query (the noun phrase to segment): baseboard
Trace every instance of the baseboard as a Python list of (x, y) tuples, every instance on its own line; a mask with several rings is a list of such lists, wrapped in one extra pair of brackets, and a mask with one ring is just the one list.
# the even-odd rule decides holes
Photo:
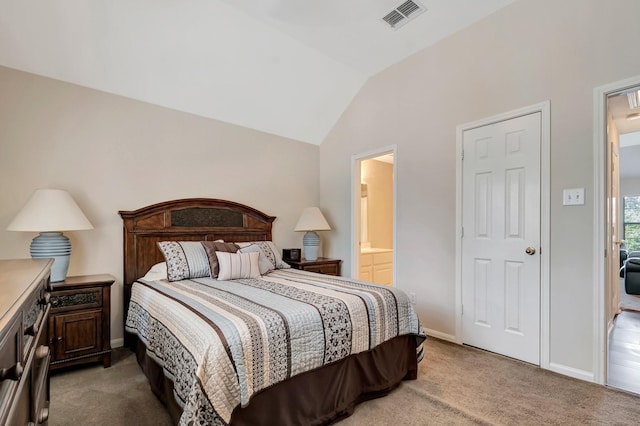
[(110, 340), (111, 348), (118, 348), (124, 346), (124, 338), (119, 338), (117, 339)]
[[(559, 374), (586, 381), (595, 383), (595, 377), (593, 372), (578, 369), (555, 363), (549, 363), (549, 370)], [(444, 333), (434, 330), (428, 329), (424, 329), (425, 333), (430, 336), (443, 340), (458, 344), (463, 344), (453, 335)]]
[(458, 344), (460, 344), (461, 343), (457, 340), (455, 335), (448, 334), (440, 332), (435, 330), (427, 329), (425, 327), (424, 331), (427, 336), (432, 336), (432, 337), (447, 341)]
[(595, 377), (593, 372), (578, 369), (555, 363), (550, 363), (549, 370), (563, 375), (586, 381), (591, 382), (596, 382)]

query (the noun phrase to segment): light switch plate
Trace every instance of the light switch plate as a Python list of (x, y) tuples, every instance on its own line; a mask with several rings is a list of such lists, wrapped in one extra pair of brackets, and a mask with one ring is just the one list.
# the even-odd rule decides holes
[(563, 205), (584, 205), (585, 189), (583, 188), (572, 188), (568, 189), (563, 189)]

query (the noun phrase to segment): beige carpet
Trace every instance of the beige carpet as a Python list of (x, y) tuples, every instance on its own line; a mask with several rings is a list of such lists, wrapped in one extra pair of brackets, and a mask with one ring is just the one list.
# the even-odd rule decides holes
[(150, 390), (147, 380), (136, 361), (135, 355), (127, 349), (121, 348), (112, 351), (112, 367), (104, 369), (101, 364), (93, 366), (53, 372), (51, 376), (50, 407), (49, 426), (168, 426), (172, 424), (168, 413), (163, 405)]
[[(395, 424), (408, 426), (485, 424), (498, 425), (632, 425), (640, 424), (640, 397), (553, 373), (525, 363), (476, 349), (430, 339), (425, 360), (421, 365), (418, 380), (403, 382), (399, 388), (387, 397), (359, 405), (352, 417), (344, 420), (340, 425), (382, 425), (397, 419)], [(436, 412), (437, 417), (432, 417), (432, 408), (444, 406), (450, 415), (443, 415), (443, 409)]]
[(635, 295), (627, 294), (625, 290), (624, 279), (620, 278), (620, 303), (621, 309), (628, 310), (640, 311), (640, 295)]
[[(640, 397), (552, 373), (524, 363), (486, 352), (429, 338), (426, 343), (426, 356), (420, 367), (418, 380), (404, 382), (388, 396), (365, 402), (357, 406), (352, 416), (338, 423), (342, 426), (359, 425), (375, 426), (380, 425), (472, 425), (476, 424), (499, 425), (632, 425), (640, 422)], [(140, 425), (169, 425), (169, 417), (149, 389), (132, 353), (120, 348), (115, 355), (114, 365), (108, 369), (97, 366), (52, 375), (50, 425), (107, 425), (111, 426)]]

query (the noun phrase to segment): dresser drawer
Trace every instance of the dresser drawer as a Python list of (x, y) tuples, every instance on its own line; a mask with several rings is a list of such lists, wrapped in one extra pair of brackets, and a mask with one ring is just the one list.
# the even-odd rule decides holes
[(50, 350), (48, 344), (46, 324), (50, 310), (50, 306), (46, 304), (43, 319), (44, 323), (38, 331), (33, 357), (31, 371), (31, 375), (30, 398), (32, 402), (31, 407), (31, 420), (35, 425), (43, 424), (47, 424), (49, 413), (49, 368), (51, 357)]
[(43, 285), (34, 291), (27, 301), (23, 313), (23, 352), (26, 359), (27, 354), (32, 348), (36, 341), (35, 337), (39, 334), (40, 330), (47, 325), (46, 320), (46, 311), (50, 305), (49, 302), (50, 293), (45, 290), (45, 286)]
[(0, 335), (0, 371), (2, 374), (0, 377), (0, 401), (5, 401), (12, 398), (24, 369), (25, 365), (22, 347), (22, 314), (20, 311), (11, 321), (8, 326), (3, 329)]

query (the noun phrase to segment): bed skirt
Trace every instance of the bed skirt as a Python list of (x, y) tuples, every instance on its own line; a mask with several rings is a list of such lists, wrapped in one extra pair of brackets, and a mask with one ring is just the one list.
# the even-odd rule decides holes
[[(285, 381), (276, 384), (252, 396), (249, 404), (245, 408), (238, 407), (232, 412), (231, 425), (326, 425), (351, 415), (356, 405), (363, 401), (386, 395), (404, 380), (417, 379), (416, 337), (411, 335), (396, 337), (368, 351), (352, 355), (339, 361), (314, 370), (299, 374)], [(148, 379), (152, 390), (161, 401), (167, 406), (174, 423), (178, 424), (182, 410), (173, 397), (173, 383), (165, 377), (160, 366), (147, 355), (145, 345), (137, 337), (135, 345), (137, 360)]]

